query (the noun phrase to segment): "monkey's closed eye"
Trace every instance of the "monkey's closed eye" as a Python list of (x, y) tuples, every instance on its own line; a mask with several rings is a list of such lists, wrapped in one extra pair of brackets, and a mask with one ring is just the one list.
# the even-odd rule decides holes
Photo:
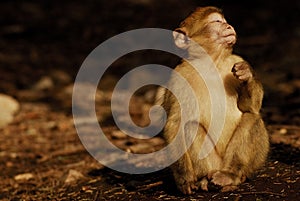
[(222, 23), (222, 21), (220, 20), (214, 20), (212, 21), (208, 22), (210, 23)]
[(220, 20), (216, 20), (213, 22), (222, 23), (224, 22)]

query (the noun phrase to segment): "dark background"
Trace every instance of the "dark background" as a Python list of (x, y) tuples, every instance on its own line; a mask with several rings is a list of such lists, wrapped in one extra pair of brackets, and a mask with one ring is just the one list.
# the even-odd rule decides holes
[[(83, 61), (91, 51), (104, 41), (117, 34), (134, 29), (150, 27), (169, 29), (173, 30), (196, 6), (214, 5), (222, 8), (228, 21), (234, 26), (238, 34), (238, 42), (234, 51), (241, 55), (252, 64), (262, 79), (266, 91), (265, 100), (266, 112), (269, 116), (268, 121), (272, 122), (281, 121), (278, 123), (299, 123), (299, 106), (300, 48), (299, 40), (300, 36), (300, 3), (296, 0), (274, 1), (270, 0), (238, 1), (228, 0), (224, 1), (218, 0), (204, 1), (189, 0), (185, 1), (173, 0), (160, 1), (156, 0), (132, 0), (96, 1), (89, 0), (85, 1), (1, 1), (0, 34), (0, 66), (0, 91), (9, 94), (16, 96), (19, 89), (30, 88), (41, 76), (49, 74), (54, 69), (62, 70), (74, 78)], [(128, 58), (109, 69), (111, 73), (117, 73), (125, 71), (138, 65), (143, 58), (137, 56), (133, 59)], [(274, 112), (279, 114), (294, 113), (284, 119), (271, 116)], [(177, 63), (171, 63), (167, 66), (172, 66)], [(160, 60), (164, 60), (162, 55)]]

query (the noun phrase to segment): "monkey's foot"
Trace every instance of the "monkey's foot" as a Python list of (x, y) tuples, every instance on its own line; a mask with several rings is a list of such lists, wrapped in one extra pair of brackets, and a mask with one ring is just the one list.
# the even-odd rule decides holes
[(177, 188), (184, 194), (193, 194), (195, 190), (198, 190), (198, 187), (194, 181), (188, 180), (185, 178), (181, 178), (177, 180)]
[(208, 185), (209, 183), (207, 178), (205, 176), (202, 180), (201, 178), (201, 181), (197, 183), (197, 186), (201, 186), (199, 187), (204, 191), (208, 191)]
[(212, 175), (212, 179), (211, 180), (212, 186), (215, 186), (221, 188), (221, 191), (224, 192), (236, 190), (238, 188), (237, 186), (241, 183), (241, 179), (237, 176), (231, 173), (227, 172), (218, 171)]
[(193, 183), (183, 183), (185, 184), (177, 185), (177, 186), (180, 191), (184, 194), (185, 194), (189, 195), (194, 193), (195, 190), (198, 190), (198, 187)]
[(228, 173), (223, 172), (219, 171), (218, 171), (212, 175), (212, 177), (211, 182), (216, 185), (222, 186), (226, 186), (234, 184), (233, 183), (232, 175), (231, 175)]

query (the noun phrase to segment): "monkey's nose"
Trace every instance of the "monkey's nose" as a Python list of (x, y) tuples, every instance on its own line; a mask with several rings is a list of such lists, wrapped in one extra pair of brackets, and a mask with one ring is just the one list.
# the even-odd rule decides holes
[(231, 31), (235, 33), (235, 29), (233, 28), (234, 27), (228, 24), (226, 26), (226, 30), (227, 30)]
[(228, 23), (226, 29), (232, 29), (234, 28), (230, 25)]

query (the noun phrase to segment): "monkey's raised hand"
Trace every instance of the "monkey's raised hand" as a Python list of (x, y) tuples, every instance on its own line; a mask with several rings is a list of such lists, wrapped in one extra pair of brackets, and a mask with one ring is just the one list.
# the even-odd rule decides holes
[(233, 75), (238, 79), (243, 82), (248, 81), (250, 81), (253, 77), (252, 69), (250, 65), (246, 61), (242, 61), (242, 62), (235, 63), (232, 69)]

